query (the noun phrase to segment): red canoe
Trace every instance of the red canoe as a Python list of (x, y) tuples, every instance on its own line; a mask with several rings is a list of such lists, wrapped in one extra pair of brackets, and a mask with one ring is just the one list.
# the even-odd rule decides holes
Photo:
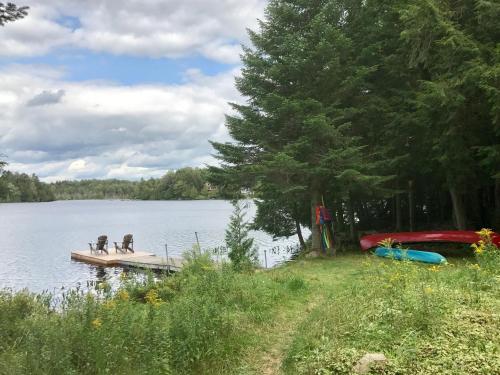
[[(470, 244), (478, 242), (480, 238), (476, 232), (472, 231), (430, 231), (426, 232), (410, 232), (388, 233), (380, 233), (363, 236), (360, 240), (360, 244), (363, 251), (377, 246), (380, 241), (389, 238), (393, 239), (397, 243), (415, 243), (438, 242), (463, 243), (468, 243)], [(492, 238), (494, 244), (500, 247), (500, 235), (496, 233), (493, 233)]]

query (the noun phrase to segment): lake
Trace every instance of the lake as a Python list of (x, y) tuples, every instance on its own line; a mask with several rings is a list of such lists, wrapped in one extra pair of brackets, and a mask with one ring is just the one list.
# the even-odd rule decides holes
[[(224, 235), (233, 207), (229, 202), (221, 200), (191, 201), (145, 201), (91, 200), (87, 201), (59, 201), (44, 203), (0, 203), (0, 289), (5, 288), (16, 290), (26, 288), (34, 292), (47, 291), (58, 295), (64, 288), (84, 287), (100, 280), (116, 281), (123, 269), (98, 267), (70, 260), (71, 250), (85, 250), (89, 248), (88, 242), (95, 242), (99, 234), (106, 234), (111, 248), (113, 241), (121, 242), (124, 234), (131, 232), (134, 236), (134, 249), (154, 252), (159, 255), (165, 255), (165, 244), (168, 244), (169, 256), (179, 256), (196, 243), (195, 232), (197, 232), (202, 250), (224, 245)], [(264, 250), (266, 250), (269, 267), (289, 258), (291, 254), (286, 250), (297, 243), (296, 237), (274, 241), (272, 237), (262, 232), (250, 232), (259, 251), (259, 261), (264, 265)], [(255, 205), (248, 200), (248, 220), (255, 214)]]

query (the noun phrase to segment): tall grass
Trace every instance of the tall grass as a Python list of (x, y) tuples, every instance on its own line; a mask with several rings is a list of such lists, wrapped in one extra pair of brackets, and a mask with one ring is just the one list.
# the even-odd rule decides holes
[(101, 287), (95, 295), (74, 291), (67, 294), (57, 310), (53, 309), (50, 296), (39, 296), (25, 292), (15, 294), (6, 292), (0, 293), (0, 374), (156, 374), (229, 373), (237, 371), (241, 350), (258, 340), (253, 332), (255, 327), (265, 325), (273, 315), (272, 310), (289, 291), (287, 285), (259, 273), (237, 273), (229, 266), (218, 267), (205, 255), (190, 257), (183, 271), (175, 276), (157, 280), (153, 277), (123, 278), (121, 287), (114, 295)]
[(56, 309), (50, 296), (25, 292), (0, 292), (0, 374), (229, 374), (262, 373), (264, 368), (268, 373), (309, 374), (350, 374), (353, 365), (365, 352), (383, 352), (390, 360), (384, 369), (374, 369), (373, 373), (394, 374), (500, 374), (500, 295), (499, 276), (500, 256), (482, 253), (476, 260), (444, 266), (429, 266), (350, 255), (330, 259), (304, 260), (272, 270), (237, 273), (231, 267), (215, 265), (206, 255), (190, 256), (182, 272), (166, 278), (124, 276), (119, 289), (114, 294), (103, 286), (92, 294), (75, 291), (66, 294)]
[(487, 268), (482, 268), (479, 264), (460, 262), (456, 265), (436, 266), (425, 266), (406, 261), (402, 262), (393, 260), (364, 262), (362, 277), (353, 284), (336, 293), (315, 309), (301, 324), (286, 354), (283, 366), (284, 372), (292, 374), (351, 374), (353, 365), (367, 352), (384, 352), (389, 359), (389, 365), (382, 369), (373, 369), (374, 373), (395, 374), (485, 374), (500, 373), (500, 298), (499, 276), (500, 256), (496, 260), (496, 268), (491, 267), (491, 257)]

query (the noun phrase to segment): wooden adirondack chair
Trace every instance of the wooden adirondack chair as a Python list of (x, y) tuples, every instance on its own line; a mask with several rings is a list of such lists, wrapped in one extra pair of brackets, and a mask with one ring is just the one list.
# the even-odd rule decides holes
[(99, 236), (95, 245), (95, 246), (91, 243), (89, 243), (91, 254), (93, 251), (96, 255), (99, 252), (109, 254), (108, 249), (108, 240), (106, 235), (103, 235)]
[(116, 252), (127, 253), (127, 251), (134, 253), (133, 246), (133, 235), (131, 234), (127, 234), (123, 237), (124, 238), (120, 246), (117, 242), (114, 242)]

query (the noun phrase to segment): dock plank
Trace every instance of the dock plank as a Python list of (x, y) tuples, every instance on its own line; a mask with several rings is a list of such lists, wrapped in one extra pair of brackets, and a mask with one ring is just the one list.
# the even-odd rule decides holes
[(136, 251), (133, 253), (116, 253), (110, 250), (109, 254), (100, 254), (91, 253), (89, 249), (85, 251), (75, 251), (71, 252), (71, 258), (78, 261), (107, 267), (120, 266), (132, 267), (157, 270), (169, 270), (175, 272), (179, 271), (182, 267), (184, 261), (180, 258), (172, 257), (167, 258), (158, 256), (153, 253), (142, 251)]
[(127, 266), (131, 267), (152, 269), (159, 270), (167, 270), (175, 272), (180, 271), (182, 267), (183, 263), (183, 259), (170, 257), (168, 259), (164, 257), (154, 256), (153, 257), (145, 256), (143, 257), (139, 257), (132, 259), (122, 260), (121, 263), (123, 266)]

